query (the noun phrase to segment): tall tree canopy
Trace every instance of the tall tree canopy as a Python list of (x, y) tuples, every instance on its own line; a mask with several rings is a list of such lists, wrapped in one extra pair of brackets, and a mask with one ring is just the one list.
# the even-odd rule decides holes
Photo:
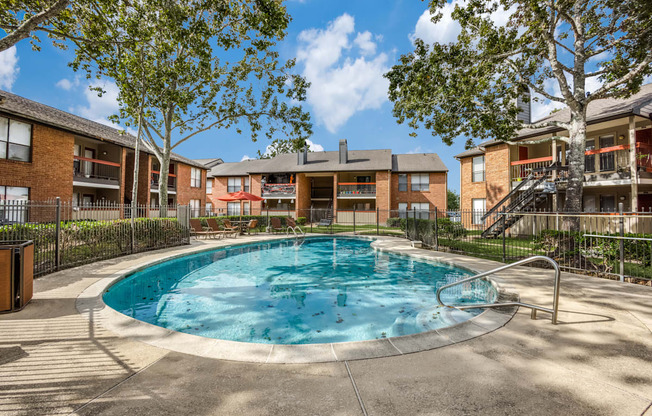
[[(454, 43), (428, 45), (416, 39), (414, 52), (403, 56), (386, 76), (390, 80), (389, 95), (394, 105), (393, 112), (399, 123), (407, 122), (414, 129), (424, 127), (450, 145), (454, 139), (462, 135), (468, 136), (467, 147), (473, 146), (475, 139), (493, 138), (505, 141), (511, 141), (520, 128), (536, 129), (553, 126), (568, 131), (568, 136), (550, 137), (568, 143), (569, 179), (564, 210), (574, 212), (581, 211), (587, 107), (592, 100), (610, 97), (625, 98), (638, 91), (645, 76), (652, 73), (652, 3), (638, 0), (553, 1), (469, 0), (457, 4), (451, 17), (461, 25), (461, 32)], [(539, 96), (568, 106), (571, 115), (570, 120), (523, 123), (517, 120), (516, 98), (527, 89)], [(430, 1), (430, 9), (435, 23), (441, 19), (445, 0)], [(510, 15), (505, 26), (496, 25), (491, 15), (500, 9)], [(586, 85), (588, 80), (599, 81), (600, 87), (589, 93)], [(554, 85), (559, 94), (551, 93), (550, 85)]]
[[(85, 22), (79, 27), (80, 37), (99, 39), (91, 44), (78, 42), (77, 58), (73, 64), (73, 68), (86, 70), (90, 76), (113, 78), (119, 87), (120, 117), (133, 120), (138, 113), (142, 94), (143, 128), (145, 139), (160, 162), (159, 201), (162, 207), (167, 205), (167, 190), (170, 155), (173, 149), (198, 134), (211, 129), (231, 129), (254, 140), (261, 134), (271, 139), (279, 135), (283, 138), (305, 139), (312, 132), (309, 116), (300, 106), (287, 104), (304, 100), (307, 84), (303, 78), (292, 73), (294, 61), (282, 62), (275, 48), (276, 41), (283, 38), (290, 18), (280, 1), (272, 0), (234, 0), (227, 2), (220, 0), (144, 0), (127, 4), (104, 5), (101, 13), (110, 24), (97, 25), (92, 21)], [(228, 142), (216, 142), (209, 152), (219, 152), (220, 146), (229, 146)], [(110, 38), (120, 36), (125, 41), (110, 43)]]

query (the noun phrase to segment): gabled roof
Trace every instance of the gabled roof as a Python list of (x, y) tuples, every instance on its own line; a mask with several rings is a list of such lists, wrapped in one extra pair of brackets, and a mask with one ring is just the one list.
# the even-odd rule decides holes
[[(642, 86), (639, 92), (626, 99), (621, 99), (609, 98), (596, 100), (589, 103), (587, 110), (587, 124), (593, 124), (630, 115), (638, 115), (647, 118), (652, 118), (652, 83)], [(518, 140), (558, 132), (564, 130), (554, 126), (538, 129), (523, 129), (518, 132), (515, 139)], [(460, 158), (484, 154), (482, 148), (493, 145), (499, 144), (504, 142), (495, 139), (491, 139), (483, 142), (478, 146), (461, 153), (454, 157)], [(567, 106), (561, 110), (533, 122), (534, 123), (549, 121), (555, 121), (570, 122), (570, 111)]]
[(392, 155), (390, 149), (382, 149), (378, 150), (348, 150), (348, 162), (344, 164), (339, 163), (339, 151), (317, 152), (309, 152), (307, 156), (307, 163), (299, 166), (297, 153), (281, 154), (271, 159), (249, 160), (240, 162), (219, 164), (210, 170), (209, 175), (213, 177), (228, 176), (244, 176), (248, 174), (265, 173), (289, 173), (367, 171), (422, 172), (444, 172), (448, 170), (437, 154), (416, 154)]
[(421, 154), (402, 154), (392, 155), (392, 172), (448, 172), (447, 168), (437, 154), (433, 153), (423, 153)]
[[(4, 91), (0, 90), (0, 112), (21, 117), (32, 121), (61, 129), (83, 136), (112, 143), (132, 149), (135, 147), (136, 137), (121, 130), (95, 122), (23, 97)], [(174, 153), (171, 159), (186, 164), (206, 169), (204, 165)], [(153, 153), (148, 147), (145, 151)]]
[(224, 161), (220, 158), (208, 158), (206, 159), (193, 159), (194, 161), (203, 165), (207, 167), (207, 168), (211, 168), (219, 164), (224, 163)]

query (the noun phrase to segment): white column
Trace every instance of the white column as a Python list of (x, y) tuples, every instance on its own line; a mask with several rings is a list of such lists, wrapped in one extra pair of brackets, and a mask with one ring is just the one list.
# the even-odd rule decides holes
[(638, 179), (636, 153), (636, 145), (635, 116), (629, 116), (629, 145), (630, 147), (629, 158), (631, 177), (631, 211), (638, 211)]

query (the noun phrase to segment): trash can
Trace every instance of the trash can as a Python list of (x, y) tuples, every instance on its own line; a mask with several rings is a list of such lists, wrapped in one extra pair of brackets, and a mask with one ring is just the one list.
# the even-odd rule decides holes
[(0, 313), (20, 311), (31, 300), (33, 293), (34, 246), (33, 241), (0, 241)]

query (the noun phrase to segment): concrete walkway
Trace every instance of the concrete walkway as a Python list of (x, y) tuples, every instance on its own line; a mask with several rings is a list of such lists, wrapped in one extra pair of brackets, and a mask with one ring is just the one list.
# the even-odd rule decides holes
[[(652, 288), (564, 273), (562, 279), (560, 325), (553, 326), (543, 312), (537, 321), (529, 320), (529, 311), (521, 309), (507, 325), (491, 333), (464, 342), (423, 352), (376, 359), (314, 364), (262, 364), (215, 360), (170, 351), (121, 337), (83, 318), (75, 308), (76, 297), (90, 285), (123, 269), (156, 259), (163, 254), (186, 252), (223, 242), (193, 242), (192, 246), (123, 257), (52, 274), (35, 281), (35, 299), (23, 312), (0, 316), (0, 415), (72, 414), (87, 415), (364, 415), (521, 415), (652, 415)], [(552, 297), (552, 272), (523, 267), (500, 274), (501, 283), (519, 294), (524, 302), (549, 305)], [(443, 259), (478, 270), (489, 270), (499, 263), (459, 256), (424, 251), (429, 257)], [(405, 240), (397, 240), (396, 247), (405, 246)]]

